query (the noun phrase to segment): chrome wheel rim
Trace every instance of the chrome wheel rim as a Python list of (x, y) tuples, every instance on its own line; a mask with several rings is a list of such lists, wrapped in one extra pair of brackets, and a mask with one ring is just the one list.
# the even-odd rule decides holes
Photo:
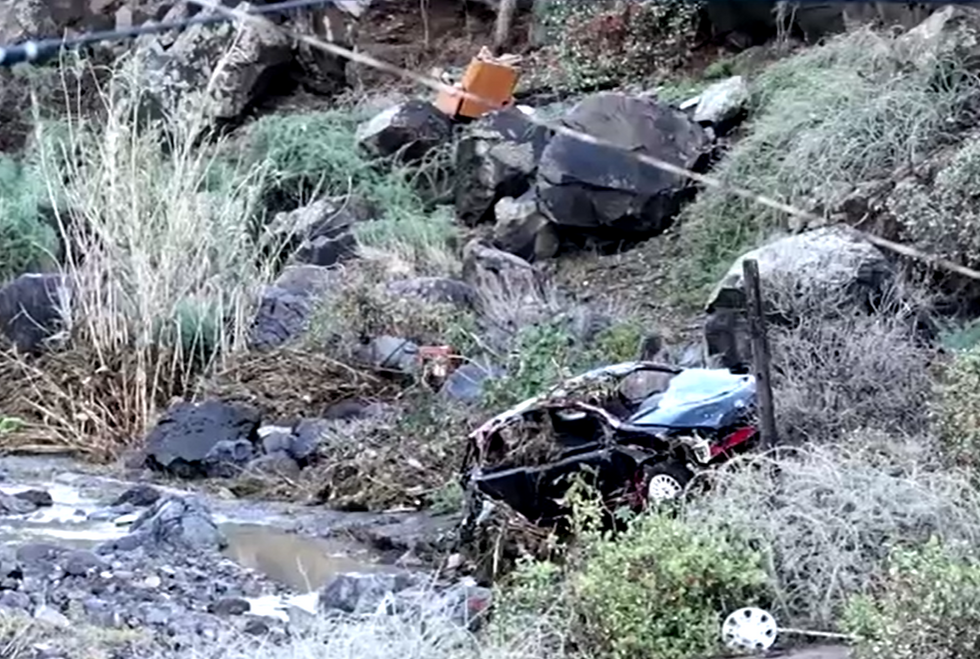
[(656, 474), (650, 477), (647, 488), (647, 493), (649, 501), (662, 501), (676, 498), (681, 492), (683, 488), (676, 478), (667, 474)]

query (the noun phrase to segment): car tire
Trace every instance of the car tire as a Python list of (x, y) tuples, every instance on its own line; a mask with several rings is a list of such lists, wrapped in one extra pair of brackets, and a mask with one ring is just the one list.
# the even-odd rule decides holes
[(670, 460), (668, 461), (644, 465), (643, 494), (648, 505), (676, 499), (683, 493), (688, 484), (694, 477), (694, 473), (685, 465), (677, 461)]

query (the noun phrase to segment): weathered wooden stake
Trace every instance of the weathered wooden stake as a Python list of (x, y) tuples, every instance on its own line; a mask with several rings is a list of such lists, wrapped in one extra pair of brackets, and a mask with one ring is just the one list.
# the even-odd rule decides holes
[(758, 264), (756, 260), (746, 259), (743, 263), (744, 290), (746, 298), (746, 309), (753, 359), (753, 367), (757, 388), (758, 413), (760, 422), (761, 445), (764, 450), (776, 446), (777, 438), (771, 380), (771, 357), (762, 297)]

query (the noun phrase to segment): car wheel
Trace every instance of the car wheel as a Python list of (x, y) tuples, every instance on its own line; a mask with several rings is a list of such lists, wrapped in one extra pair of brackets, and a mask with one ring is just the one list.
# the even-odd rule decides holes
[(644, 478), (646, 499), (648, 504), (675, 499), (681, 495), (687, 485), (692, 479), (694, 475), (689, 468), (678, 462), (668, 461), (644, 466)]

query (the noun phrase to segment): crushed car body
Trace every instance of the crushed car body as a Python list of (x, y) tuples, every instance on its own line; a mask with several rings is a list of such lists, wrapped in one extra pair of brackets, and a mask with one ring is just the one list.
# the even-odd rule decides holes
[(564, 498), (574, 476), (582, 473), (613, 507), (625, 505), (641, 509), (652, 500), (670, 499), (679, 495), (699, 470), (706, 469), (753, 445), (759, 434), (755, 420), (756, 378), (724, 369), (683, 369), (650, 362), (626, 362), (589, 371), (540, 396), (525, 401), (488, 421), (470, 434), (463, 480), (470, 499), (472, 516), (482, 516), (493, 503), (499, 501), (534, 525), (552, 526), (567, 514)]

